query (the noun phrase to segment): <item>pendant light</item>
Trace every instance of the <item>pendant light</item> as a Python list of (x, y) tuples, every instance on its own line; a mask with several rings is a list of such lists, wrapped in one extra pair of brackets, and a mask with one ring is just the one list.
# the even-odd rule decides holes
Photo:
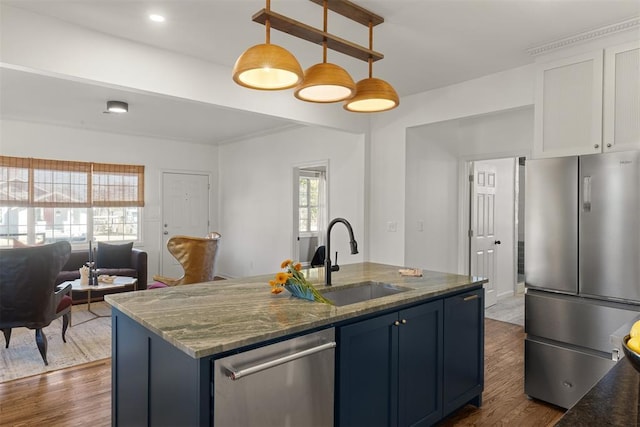
[[(355, 94), (356, 86), (353, 80), (347, 71), (337, 65), (331, 63), (327, 63), (327, 41), (325, 36), (322, 43), (323, 49), (323, 62), (312, 66), (305, 71), (303, 81), (295, 90), (294, 94), (298, 99), (311, 102), (324, 103), (338, 102), (350, 98)], [(323, 9), (324, 13), (323, 18), (323, 30), (326, 35), (327, 31), (327, 0), (323, 0)]]
[[(386, 111), (394, 108), (399, 105), (399, 98), (394, 88), (387, 82), (381, 79), (372, 77), (373, 60), (370, 56), (368, 60), (369, 72), (369, 77), (359, 81), (356, 85), (356, 94), (350, 99), (345, 102), (343, 108), (349, 111), (356, 112), (377, 112)], [(369, 49), (373, 51), (373, 24), (369, 21)]]
[[(256, 45), (248, 49), (237, 59), (233, 71), (233, 79), (237, 84), (249, 88), (263, 90), (279, 90), (292, 88), (300, 83), (303, 77), (302, 69), (296, 58), (287, 50), (279, 46), (270, 43), (270, 32), (271, 26), (268, 17), (265, 23), (266, 31), (266, 40), (265, 44)], [(266, 0), (266, 11), (270, 12), (270, 0)]]

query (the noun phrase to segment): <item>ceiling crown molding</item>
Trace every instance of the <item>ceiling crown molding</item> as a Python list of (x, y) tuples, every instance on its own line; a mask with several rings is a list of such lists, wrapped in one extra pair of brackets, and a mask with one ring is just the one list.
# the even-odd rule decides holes
[(611, 35), (620, 32), (640, 28), (640, 17), (635, 17), (621, 22), (585, 32), (535, 47), (525, 50), (530, 56), (535, 56), (572, 45), (596, 39), (602, 37)]

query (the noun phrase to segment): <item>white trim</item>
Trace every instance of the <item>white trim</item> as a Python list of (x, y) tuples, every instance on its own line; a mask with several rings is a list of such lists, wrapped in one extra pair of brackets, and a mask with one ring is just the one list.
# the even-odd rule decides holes
[(548, 43), (535, 47), (530, 48), (525, 51), (530, 55), (535, 56), (576, 44), (585, 42), (617, 33), (630, 30), (636, 30), (640, 28), (640, 17), (635, 17), (624, 21), (581, 33)]

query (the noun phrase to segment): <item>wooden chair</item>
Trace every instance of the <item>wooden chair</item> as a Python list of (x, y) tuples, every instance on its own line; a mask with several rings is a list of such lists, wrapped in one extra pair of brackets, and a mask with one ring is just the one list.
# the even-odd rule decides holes
[(63, 316), (62, 340), (66, 343), (66, 331), (71, 320), (71, 293), (72, 285), (68, 285), (63, 288), (56, 288), (55, 283), (58, 274), (70, 256), (71, 246), (69, 242), (63, 241), (40, 246), (6, 249), (0, 249), (0, 328), (4, 334), (7, 349), (9, 346), (12, 328), (23, 327), (35, 330), (36, 343), (45, 365), (48, 365), (47, 356), (47, 339), (42, 329), (50, 324), (56, 318)]
[(165, 277), (160, 275), (154, 275), (153, 280), (172, 286), (206, 282), (214, 280), (215, 275), (214, 271), (219, 239), (222, 237), (218, 232), (212, 232), (206, 237), (172, 236), (167, 243), (167, 248), (181, 265), (184, 271), (183, 276), (177, 279)]

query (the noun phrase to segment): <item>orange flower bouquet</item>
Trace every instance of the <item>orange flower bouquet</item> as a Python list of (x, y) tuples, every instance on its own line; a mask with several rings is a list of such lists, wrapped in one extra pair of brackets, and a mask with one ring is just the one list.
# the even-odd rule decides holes
[(281, 263), (281, 267), (286, 271), (277, 273), (274, 279), (269, 281), (271, 288), (271, 293), (278, 294), (285, 289), (290, 292), (293, 296), (300, 298), (324, 303), (333, 305), (333, 303), (322, 295), (304, 276), (301, 272), (302, 267), (300, 263), (294, 263), (292, 260), (288, 259)]

